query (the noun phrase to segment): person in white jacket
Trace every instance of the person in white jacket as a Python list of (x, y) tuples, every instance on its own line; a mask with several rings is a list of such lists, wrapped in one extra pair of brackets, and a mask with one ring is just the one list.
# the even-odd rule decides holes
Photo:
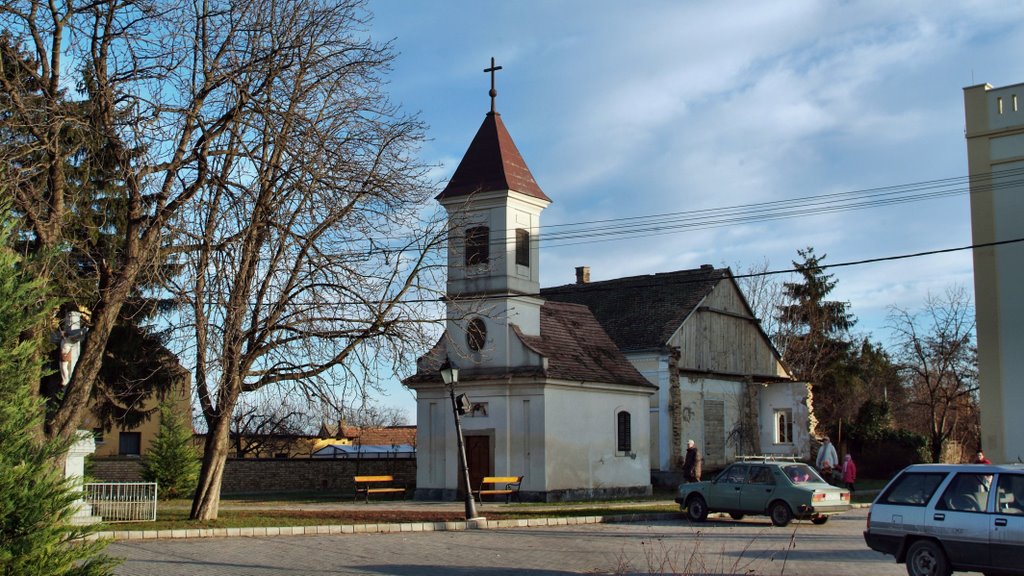
[(839, 463), (837, 453), (834, 447), (830, 442), (830, 438), (826, 436), (822, 440), (822, 444), (818, 451), (816, 461), (816, 468), (821, 471), (831, 474), (831, 470), (837, 469)]

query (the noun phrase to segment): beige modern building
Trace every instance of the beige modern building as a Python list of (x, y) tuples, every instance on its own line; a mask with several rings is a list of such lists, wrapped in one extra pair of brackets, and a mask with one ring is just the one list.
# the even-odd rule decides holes
[(1018, 430), (1020, 419), (1024, 414), (1024, 350), (1024, 299), (1020, 296), (1024, 282), (1024, 207), (1024, 83), (994, 89), (988, 83), (964, 88), (967, 148), (970, 178), (971, 216), (974, 251), (974, 267), (981, 410), (982, 446), (990, 459), (996, 462), (1014, 462), (1024, 459), (1024, 436)]

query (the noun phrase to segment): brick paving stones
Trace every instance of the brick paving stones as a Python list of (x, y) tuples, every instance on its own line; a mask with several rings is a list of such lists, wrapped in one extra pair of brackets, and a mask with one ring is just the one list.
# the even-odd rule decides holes
[(679, 520), (558, 525), (460, 530), (369, 531), (346, 533), (306, 529), (303, 535), (291, 535), (181, 539), (131, 539), (114, 543), (107, 549), (112, 555), (128, 558), (117, 574), (139, 576), (273, 576), (298, 574), (321, 575), (480, 575), (525, 574), (529, 576), (569, 574), (727, 574), (865, 576), (886, 576), (906, 573), (904, 567), (866, 547), (861, 536), (867, 510), (853, 510), (819, 527), (803, 521), (786, 528), (774, 528), (762, 518), (751, 518), (740, 522), (721, 520), (695, 525)]

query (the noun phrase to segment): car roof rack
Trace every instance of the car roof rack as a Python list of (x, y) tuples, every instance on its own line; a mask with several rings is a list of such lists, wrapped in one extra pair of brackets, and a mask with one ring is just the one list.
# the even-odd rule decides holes
[(802, 461), (798, 456), (792, 455), (764, 454), (762, 455), (740, 455), (736, 456), (736, 461), (747, 462), (759, 461), (762, 462), (778, 461), (783, 462), (800, 462)]

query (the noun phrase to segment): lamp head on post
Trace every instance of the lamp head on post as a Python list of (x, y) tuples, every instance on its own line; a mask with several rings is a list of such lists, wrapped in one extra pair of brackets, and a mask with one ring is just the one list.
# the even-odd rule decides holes
[(459, 396), (463, 401), (457, 402), (455, 394), (455, 385), (458, 381), (458, 369), (452, 366), (447, 355), (444, 362), (439, 369), (440, 375), (449, 392), (451, 399), (462, 478), (465, 507), (465, 515), (467, 520), (482, 521), (477, 513), (472, 493), (471, 484), (460, 418), (469, 405), (469, 399), (463, 394)]
[(452, 386), (458, 382), (458, 377), (459, 369), (451, 364), (449, 359), (447, 356), (439, 369), (442, 380), (446, 386)]

